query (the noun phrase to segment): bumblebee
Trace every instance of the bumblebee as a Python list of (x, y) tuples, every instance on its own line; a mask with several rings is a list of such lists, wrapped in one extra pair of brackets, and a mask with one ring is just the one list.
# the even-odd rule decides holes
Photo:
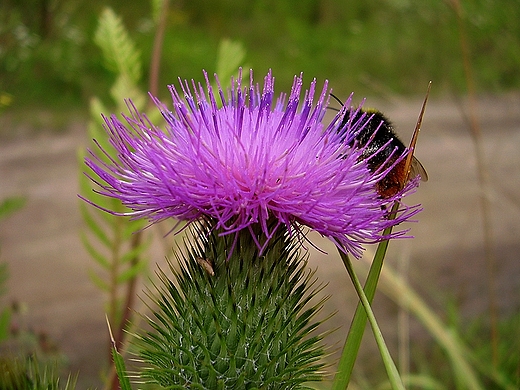
[[(380, 112), (376, 110), (347, 110), (340, 123), (339, 132), (344, 134), (351, 126), (361, 129), (350, 138), (342, 140), (352, 147), (363, 148), (361, 159), (366, 160), (370, 172), (383, 171), (393, 165), (398, 158), (406, 151), (406, 147), (397, 136), (391, 122)], [(422, 181), (428, 181), (427, 172), (419, 161), (412, 155), (410, 163), (406, 157), (396, 164), (376, 185), (376, 189), (380, 197), (385, 199), (393, 196), (401, 190), (409, 180), (419, 175)]]

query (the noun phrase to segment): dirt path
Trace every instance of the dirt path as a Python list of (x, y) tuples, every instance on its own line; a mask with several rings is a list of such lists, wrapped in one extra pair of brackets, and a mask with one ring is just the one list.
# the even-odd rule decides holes
[[(72, 370), (81, 370), (78, 389), (90, 385), (100, 386), (99, 373), (106, 355), (105, 344), (107, 338), (102, 295), (89, 280), (87, 270), (94, 266), (83, 249), (79, 237), (81, 221), (78, 211), (78, 175), (76, 153), (78, 146), (86, 143), (84, 125), (78, 125), (61, 135), (45, 134), (29, 139), (4, 141), (0, 142), (0, 199), (20, 194), (28, 199), (24, 208), (0, 223), (0, 259), (9, 263), (8, 299), (24, 302), (27, 308), (26, 322), (33, 329), (46, 332), (65, 355)], [(439, 312), (448, 298), (457, 300), (465, 317), (484, 314), (487, 309), (487, 269), (483, 254), (482, 228), (476, 176), (474, 148), (459, 110), (451, 103), (434, 101), (429, 104), (417, 153), (431, 177), (408, 202), (421, 202), (425, 209), (418, 217), (420, 223), (411, 225), (415, 239), (391, 243), (388, 263), (396, 265), (398, 257), (409, 256), (409, 279)], [(496, 283), (500, 312), (505, 314), (520, 309), (520, 195), (520, 95), (481, 99), (479, 107), (486, 156), (493, 188), (489, 195), (492, 203), (492, 223), (496, 257)], [(341, 342), (353, 311), (354, 298), (352, 289), (339, 260), (313, 252), (312, 267), (318, 266), (318, 277), (329, 284), (324, 293), (333, 294), (327, 305), (326, 311), (340, 310), (331, 322), (332, 326), (344, 324), (342, 330), (329, 337), (329, 342)], [(386, 106), (385, 112), (394, 122), (405, 140), (409, 138), (420, 107), (420, 102), (404, 102)], [(377, 314), (384, 319), (383, 329), (388, 340), (395, 341), (395, 327), (396, 307), (379, 294), (375, 306)], [(412, 321), (412, 337), (420, 337), (421, 327)], [(320, 246), (334, 255), (334, 249), (325, 241)]]

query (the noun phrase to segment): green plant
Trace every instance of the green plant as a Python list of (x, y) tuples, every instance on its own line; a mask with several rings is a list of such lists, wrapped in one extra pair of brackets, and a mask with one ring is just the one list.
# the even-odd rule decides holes
[(30, 357), (25, 359), (19, 358), (14, 358), (0, 357), (0, 390), (71, 390), (75, 388), (75, 378), (69, 376), (64, 385), (60, 382), (55, 369), (47, 366), (41, 367), (38, 361), (35, 357)]
[[(124, 331), (130, 320), (136, 295), (136, 284), (139, 277), (147, 272), (147, 259), (146, 252), (151, 242), (151, 234), (143, 230), (146, 226), (145, 221), (133, 221), (128, 218), (124, 219), (97, 209), (92, 208), (81, 201), (80, 208), (86, 228), (81, 237), (84, 246), (91, 257), (99, 266), (99, 270), (89, 272), (95, 285), (107, 294), (107, 306), (108, 318), (115, 331), (115, 343), (119, 347), (124, 344), (125, 335)], [(127, 98), (132, 98), (135, 104), (142, 108), (145, 104), (145, 95), (137, 86), (142, 76), (140, 56), (124, 27), (120, 18), (110, 9), (106, 8), (101, 15), (95, 37), (96, 42), (102, 50), (108, 68), (116, 74), (116, 80), (110, 91), (111, 98), (120, 105)], [(82, 173), (79, 179), (81, 196), (105, 209), (113, 209), (117, 214), (127, 211), (119, 202), (102, 196), (93, 191), (92, 183), (86, 175)], [(92, 119), (88, 129), (91, 139), (97, 139), (106, 150), (111, 150), (104, 136), (103, 121), (99, 113), (108, 111), (99, 98), (93, 98), (91, 102)], [(81, 165), (87, 151), (79, 150), (78, 159)], [(108, 161), (111, 157), (101, 154), (98, 158)], [(124, 108), (119, 106), (121, 112)], [(80, 172), (85, 168), (81, 167)]]

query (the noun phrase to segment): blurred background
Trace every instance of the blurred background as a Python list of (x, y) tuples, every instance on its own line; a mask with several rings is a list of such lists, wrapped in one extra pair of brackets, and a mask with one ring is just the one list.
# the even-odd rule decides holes
[[(82, 167), (78, 151), (90, 144), (88, 128), (100, 117), (96, 107), (119, 113), (123, 103), (113, 86), (117, 84), (117, 64), (108, 60), (99, 19), (109, 6), (126, 31), (140, 62), (134, 87), (143, 92), (151, 90), (166, 102), (169, 98), (166, 84), (177, 83), (177, 78), (202, 80), (202, 68), (211, 74), (219, 69), (219, 51), (226, 42), (235, 48), (237, 64), (254, 70), (258, 82), (271, 67), (276, 80), (276, 92), (289, 91), (294, 75), (303, 72), (306, 85), (315, 77), (321, 84), (326, 78), (335, 95), (344, 101), (353, 91), (355, 103), (367, 98), (366, 106), (380, 109), (392, 120), (405, 144), (412, 134), (429, 81), (434, 81), (416, 153), (431, 177), (406, 203), (422, 203), (424, 210), (410, 226), (414, 239), (391, 241), (387, 263), (417, 293), (444, 327), (460, 335), (475, 362), (485, 362), (515, 383), (520, 384), (520, 242), (520, 180), (520, 1), (427, 0), (345, 1), (336, 0), (238, 1), (138, 1), (3, 0), (0, 6), (0, 201), (6, 214), (0, 213), (0, 261), (6, 281), (0, 308), (9, 307), (9, 341), (26, 350), (36, 348), (57, 357), (64, 371), (79, 372), (78, 387), (102, 386), (107, 365), (106, 295), (93, 280), (92, 272), (97, 269), (80, 238), (85, 225), (77, 197)], [(425, 374), (450, 388), (455, 381), (437, 337), (415, 314), (405, 311), (391, 284), (376, 295), (374, 306), (386, 339), (399, 361), (401, 371)], [(313, 239), (328, 255), (310, 249), (311, 262), (330, 297), (323, 314), (339, 311), (326, 326), (339, 329), (326, 338), (333, 346), (329, 358), (332, 373), (355, 307), (356, 296), (333, 246), (317, 237)], [(386, 377), (368, 329), (355, 372), (356, 388), (373, 388)], [(163, 237), (169, 226), (155, 233), (148, 263), (150, 276), (169, 252), (175, 237)], [(489, 388), (509, 388), (495, 384), (485, 369), (476, 369)], [(368, 260), (375, 248), (367, 248)]]

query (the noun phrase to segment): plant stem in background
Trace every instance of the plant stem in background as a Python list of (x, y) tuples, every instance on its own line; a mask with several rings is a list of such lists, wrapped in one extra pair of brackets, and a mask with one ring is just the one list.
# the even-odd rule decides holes
[[(149, 92), (154, 96), (158, 96), (159, 71), (163, 44), (165, 31), (167, 23), (167, 17), (169, 5), (169, 0), (162, 0), (161, 8), (156, 21), (157, 27), (154, 39), (152, 56), (151, 60), (150, 69)], [(149, 103), (151, 107), (153, 103), (150, 99)]]
[[(132, 308), (133, 308), (136, 294), (137, 275), (129, 280), (126, 286), (127, 291), (122, 310), (121, 321), (120, 325), (117, 330), (118, 332), (115, 338), (116, 346), (121, 347), (119, 346), (123, 344), (125, 332), (124, 331), (125, 326), (131, 318)], [(142, 232), (135, 232), (131, 239), (131, 249), (135, 249), (142, 245)], [(130, 262), (130, 267), (136, 267), (140, 260), (139, 256), (133, 256)]]
[(475, 88), (475, 81), (470, 56), (470, 52), (463, 18), (461, 5), (459, 0), (451, 0), (450, 4), (453, 8), (456, 14), (459, 31), (459, 41), (463, 60), (465, 79), (468, 91), (469, 128), (475, 147), (478, 180), (480, 191), (480, 207), (482, 215), (482, 219), (484, 240), (484, 250), (488, 273), (489, 316), (490, 324), (492, 351), (492, 363), (494, 368), (498, 368), (498, 327), (497, 323), (498, 319), (496, 293), (496, 282), (495, 277), (496, 259), (491, 221), (491, 203), (489, 197), (490, 192), (489, 173), (486, 163), (481, 130), (477, 114), (477, 108)]
[[(119, 388), (121, 379), (116, 374), (117, 368), (117, 359), (122, 358), (118, 351), (125, 344), (125, 330), (126, 326), (130, 321), (136, 294), (136, 287), (138, 274), (136, 274), (127, 281), (126, 286), (126, 295), (121, 308), (122, 312), (120, 322), (116, 329), (115, 338), (110, 331), (112, 346), (111, 355), (113, 359), (114, 365), (109, 371), (108, 377), (109, 379), (107, 383), (111, 383), (111, 389), (116, 390)], [(142, 230), (134, 233), (131, 239), (131, 251), (134, 251), (142, 245)], [(130, 261), (130, 267), (132, 268), (137, 267), (141, 259), (136, 254)], [(117, 306), (119, 302), (115, 301), (112, 305)], [(116, 272), (116, 277), (117, 279), (118, 272)], [(118, 357), (114, 356), (117, 352)], [(117, 286), (117, 280), (114, 285)]]
[(479, 380), (477, 375), (467, 358), (469, 354), (467, 350), (463, 348), (459, 338), (447, 327), (441, 322), (439, 318), (417, 294), (402, 278), (398, 277), (396, 273), (387, 266), (381, 274), (379, 286), (382, 292), (411, 313), (421, 322), (439, 344), (445, 351), (452, 366), (453, 371), (460, 389), (482, 390), (483, 386)]

